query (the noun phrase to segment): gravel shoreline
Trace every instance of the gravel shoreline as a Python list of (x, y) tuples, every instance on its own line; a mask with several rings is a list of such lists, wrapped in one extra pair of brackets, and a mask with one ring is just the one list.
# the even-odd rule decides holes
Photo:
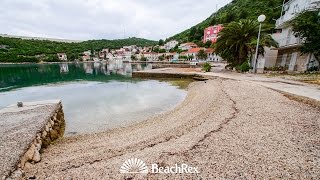
[[(258, 179), (320, 179), (320, 115), (319, 110), (308, 105), (291, 100), (279, 93), (251, 82), (215, 79), (205, 82), (193, 82), (188, 88), (188, 96), (181, 104), (172, 111), (165, 113), (129, 127), (116, 129), (108, 132), (73, 137), (62, 139), (43, 151), (41, 162), (34, 165), (30, 164), (26, 167), (26, 177), (41, 179), (122, 179), (130, 178), (139, 179)], [(148, 165), (155, 163), (161, 166), (172, 166), (184, 163), (199, 169), (200, 174), (154, 174), (150, 173), (146, 175), (132, 174), (119, 174), (119, 168), (128, 158), (138, 158), (142, 160)]]

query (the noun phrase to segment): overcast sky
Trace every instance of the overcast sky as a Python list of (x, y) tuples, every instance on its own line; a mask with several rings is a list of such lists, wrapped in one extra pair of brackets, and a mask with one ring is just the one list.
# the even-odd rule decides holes
[(42, 37), (59, 38), (77, 40), (100, 39), (116, 39), (126, 37), (139, 37), (156, 40), (169, 37), (186, 29), (200, 22), (210, 16), (216, 9), (216, 5), (220, 8), (232, 0), (0, 0), (0, 33), (14, 35)]

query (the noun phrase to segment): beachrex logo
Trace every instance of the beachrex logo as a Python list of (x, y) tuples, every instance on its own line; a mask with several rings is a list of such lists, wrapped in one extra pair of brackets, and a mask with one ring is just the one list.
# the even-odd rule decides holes
[[(174, 174), (181, 173), (192, 174), (199, 173), (199, 171), (197, 167), (192, 167), (186, 164), (182, 164), (180, 165), (176, 164), (173, 166), (171, 166), (159, 167), (158, 164), (151, 164), (151, 166), (150, 173), (157, 174)], [(141, 160), (136, 158), (132, 158), (125, 161), (120, 168), (120, 173), (135, 174), (146, 174), (150, 171), (149, 170), (145, 163)]]
[(133, 159), (128, 159), (128, 160), (124, 162), (120, 168), (120, 173), (132, 173), (130, 174), (142, 173), (140, 174), (148, 173), (148, 169), (144, 162), (142, 160), (135, 158), (131, 158)]

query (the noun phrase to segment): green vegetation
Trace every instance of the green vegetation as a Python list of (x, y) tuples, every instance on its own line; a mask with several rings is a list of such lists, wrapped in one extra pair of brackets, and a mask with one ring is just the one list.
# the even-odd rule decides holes
[(155, 46), (154, 48), (153, 46), (152, 52), (160, 53), (164, 53), (167, 51), (164, 49), (160, 49), (160, 47), (159, 46)]
[(303, 45), (301, 49), (301, 52), (306, 53), (314, 53), (315, 57), (319, 60), (320, 54), (320, 15), (318, 11), (313, 11), (315, 12), (305, 12), (301, 13), (297, 18), (295, 18), (292, 23), (294, 33), (295, 31), (295, 36), (305, 40)]
[[(246, 61), (248, 61), (248, 57), (253, 58), (257, 41), (257, 36), (259, 29), (259, 23), (254, 20), (241, 20), (238, 22), (232, 22), (227, 26), (220, 32), (220, 36), (215, 44), (216, 53), (226, 60), (231, 64), (231, 67), (235, 67), (241, 65)], [(267, 29), (263, 29), (261, 33), (261, 39), (259, 49), (259, 54), (264, 54), (264, 47), (272, 47), (270, 46), (276, 47), (278, 46), (276, 41), (272, 39), (270, 35), (266, 33)]]
[(250, 70), (250, 66), (248, 62), (249, 61), (245, 61), (242, 65), (236, 67), (237, 70), (241, 72), (248, 72)]
[(202, 49), (198, 52), (197, 57), (201, 60), (206, 60), (207, 59), (207, 55), (203, 49)]
[(189, 41), (194, 42), (198, 44), (202, 41), (203, 33), (205, 28), (211, 25), (222, 24), (226, 25), (234, 21), (238, 21), (242, 19), (251, 19), (256, 20), (260, 14), (264, 14), (268, 17), (265, 22), (266, 26), (271, 27), (270, 30), (273, 31), (272, 27), (274, 27), (275, 23), (274, 19), (278, 19), (280, 16), (283, 0), (233, 0), (233, 1), (219, 10), (208, 18), (202, 22), (172, 37), (168, 38), (169, 41), (173, 39), (177, 40), (181, 42), (185, 42)]
[(131, 59), (134, 61), (138, 59), (137, 58), (136, 55), (131, 55)]
[(0, 37), (0, 47), (6, 47), (4, 48), (0, 48), (0, 62), (10, 62), (14, 63), (25, 62), (29, 62), (50, 61), (48, 62), (58, 61), (56, 55), (58, 53), (66, 53), (68, 57), (68, 60), (75, 60), (80, 56), (83, 51), (90, 50), (93, 52), (102, 50), (104, 48), (114, 49), (119, 48), (130, 45), (135, 45), (143, 47), (148, 46), (152, 46), (157, 44), (157, 42), (149, 40), (137, 38), (132, 38), (117, 40), (94, 40), (86, 41), (79, 43), (68, 43), (56, 42), (40, 40), (25, 40), (14, 38)]
[(164, 55), (160, 56), (159, 56), (158, 60), (159, 58), (159, 62), (160, 61), (166, 60), (165, 59)]
[(140, 60), (141, 61), (147, 61), (147, 58), (143, 56), (142, 56)]
[(211, 70), (211, 66), (207, 61), (203, 66), (203, 70), (206, 72), (210, 72)]
[(159, 46), (163, 46), (165, 43), (163, 39), (160, 39), (158, 43)]

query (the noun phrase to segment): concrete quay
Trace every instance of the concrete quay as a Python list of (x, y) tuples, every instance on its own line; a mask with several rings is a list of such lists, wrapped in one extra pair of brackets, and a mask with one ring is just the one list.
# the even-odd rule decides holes
[(23, 178), (23, 171), (24, 167), (37, 162), (41, 161), (41, 150), (47, 146), (58, 138), (63, 135), (65, 126), (63, 108), (60, 100), (48, 100), (50, 101), (30, 102), (23, 102), (23, 107), (18, 107), (17, 104), (9, 106), (0, 110), (0, 156), (1, 160), (0, 167), (0, 178), (5, 179), (16, 179)]

